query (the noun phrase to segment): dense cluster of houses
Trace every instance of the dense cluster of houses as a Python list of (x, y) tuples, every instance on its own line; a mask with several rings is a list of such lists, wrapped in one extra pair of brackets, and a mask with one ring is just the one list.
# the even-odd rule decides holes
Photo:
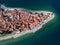
[(21, 31), (19, 32), (26, 30), (30, 30), (34, 27), (41, 22), (42, 22), (51, 15), (49, 14), (51, 13), (47, 13), (45, 16), (43, 13), (36, 13), (38, 12), (33, 13), (32, 11), (23, 10), (19, 9), (20, 10), (15, 9), (11, 10), (8, 9), (3, 11), (4, 10), (0, 9), (0, 34), (3, 34), (5, 32), (9, 32), (7, 33), (15, 31)]

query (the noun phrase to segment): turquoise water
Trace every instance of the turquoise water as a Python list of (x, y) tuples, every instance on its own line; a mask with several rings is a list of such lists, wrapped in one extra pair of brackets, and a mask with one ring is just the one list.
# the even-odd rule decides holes
[[(3, 41), (0, 42), (0, 45), (60, 45), (59, 42), (60, 44), (60, 13), (59, 15), (60, 11), (59, 13), (60, 9), (59, 10), (60, 6), (59, 8), (59, 1), (52, 0), (48, 1), (50, 0), (43, 1), (45, 0), (28, 0), (30, 1), (26, 0), (14, 0), (16, 1), (11, 0), (7, 1), (9, 0), (2, 0), (4, 1), (0, 0), (0, 2), (8, 7), (18, 7), (27, 9), (32, 10), (43, 10), (50, 11), (54, 12), (55, 16), (56, 17), (45, 25), (44, 24), (43, 28), (36, 32), (35, 33), (27, 34), (21, 37), (14, 39)], [(58, 3), (56, 3), (57, 1)]]

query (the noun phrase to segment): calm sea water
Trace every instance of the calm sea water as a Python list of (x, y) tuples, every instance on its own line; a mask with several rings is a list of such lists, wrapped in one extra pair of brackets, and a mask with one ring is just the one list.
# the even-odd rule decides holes
[(7, 6), (8, 7), (16, 7), (25, 8), (31, 10), (43, 10), (50, 11), (54, 12), (55, 16), (56, 17), (45, 25), (44, 24), (43, 28), (36, 32), (35, 33), (27, 34), (21, 37), (14, 39), (3, 41), (0, 42), (0, 45), (60, 45), (60, 10), (59, 3), (60, 5), (59, 1), (60, 2), (59, 0), (55, 1), (57, 0), (49, 0), (51, 1), (47, 0), (0, 0), (0, 4), (1, 3)]

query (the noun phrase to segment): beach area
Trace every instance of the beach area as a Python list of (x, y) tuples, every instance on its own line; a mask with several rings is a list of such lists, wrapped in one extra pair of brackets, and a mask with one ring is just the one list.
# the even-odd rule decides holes
[[(20, 37), (24, 35), (29, 33), (33, 33), (37, 31), (42, 28), (44, 28), (42, 26), (51, 20), (56, 16), (54, 14), (52, 15), (44, 21), (31, 29), (32, 30), (23, 31), (19, 33), (13, 34), (9, 34), (3, 37), (0, 37), (0, 41), (8, 39)], [(45, 15), (47, 11), (34, 11), (38, 13), (39, 13), (43, 12)], [(50, 13), (52, 13), (51, 11)]]

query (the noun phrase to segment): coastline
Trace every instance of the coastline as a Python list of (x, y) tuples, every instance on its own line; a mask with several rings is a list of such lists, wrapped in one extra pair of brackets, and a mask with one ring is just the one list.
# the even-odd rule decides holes
[[(2, 41), (2, 40), (11, 39), (11, 38), (17, 38), (17, 37), (20, 37), (22, 36), (29, 33), (33, 33), (44, 27), (42, 27), (43, 25), (50, 21), (50, 20), (52, 20), (55, 16), (54, 14), (50, 17), (48, 19), (46, 19), (46, 21), (44, 21), (42, 24), (39, 24), (33, 28), (32, 30), (28, 30), (28, 31), (22, 31), (21, 33), (18, 33), (18, 34), (10, 34), (4, 37), (0, 37), (0, 41)], [(34, 12), (38, 12), (38, 13), (43, 12), (43, 13), (48, 11), (34, 11)], [(14, 9), (14, 8), (13, 8)], [(17, 9), (17, 8), (16, 9)], [(18, 8), (19, 9), (19, 8)], [(20, 9), (21, 9), (21, 8)], [(33, 12), (33, 11), (32, 11)], [(51, 12), (52, 13), (52, 12)]]
[[(20, 37), (24, 35), (29, 33), (33, 33), (37, 31), (42, 28), (44, 28), (42, 26), (54, 18), (55, 16), (56, 15), (52, 14), (54, 12), (45, 11), (34, 11), (28, 10), (26, 11), (31, 11), (33, 13), (38, 12), (36, 13), (41, 13), (42, 12), (44, 15), (48, 13), (48, 12), (51, 13), (51, 16), (43, 21), (43, 22), (38, 24), (38, 25), (34, 27), (30, 30), (19, 32), (21, 33), (9, 34), (5, 36), (0, 37), (0, 41), (9, 39), (14, 38)], [(6, 7), (3, 5), (1, 5), (1, 8), (5, 9), (6, 11), (7, 9), (12, 10), (16, 9), (19, 10), (27, 10), (23, 8), (10, 8)]]

